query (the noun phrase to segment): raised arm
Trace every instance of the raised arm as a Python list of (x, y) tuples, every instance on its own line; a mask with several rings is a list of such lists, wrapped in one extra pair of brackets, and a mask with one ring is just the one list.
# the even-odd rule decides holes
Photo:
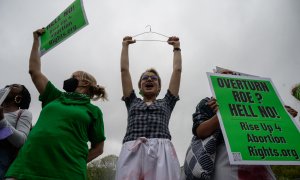
[(133, 89), (133, 87), (131, 77), (129, 70), (129, 55), (128, 51), (129, 47), (129, 44), (135, 43), (135, 40), (132, 40), (132, 37), (127, 36), (123, 38), (121, 56), (120, 66), (121, 68), (121, 79), (122, 83), (123, 95), (124, 97), (128, 97), (132, 91)]
[(31, 76), (32, 80), (38, 91), (41, 95), (43, 93), (48, 82), (48, 80), (46, 76), (41, 72), (41, 62), (39, 48), (39, 36), (43, 34), (41, 33), (44, 33), (44, 29), (38, 29), (37, 31), (33, 32), (33, 38), (34, 38), (31, 52), (29, 62), (29, 73)]
[(174, 53), (173, 58), (173, 70), (170, 81), (169, 88), (169, 90), (173, 96), (178, 96), (180, 85), (181, 75), (182, 67), (182, 63), (180, 45), (179, 38), (173, 36), (168, 39), (168, 44), (172, 45), (174, 49), (173, 50)]
[[(213, 132), (219, 128), (219, 121), (217, 115), (215, 114), (210, 118), (199, 125), (196, 130), (196, 134), (198, 138), (204, 139), (209, 136), (213, 134)], [(218, 105), (216, 101), (216, 99), (212, 98), (207, 103), (207, 108), (211, 109), (206, 111), (211, 111), (214, 113), (216, 113), (218, 110)], [(200, 114), (200, 109), (195, 110), (198, 111)]]

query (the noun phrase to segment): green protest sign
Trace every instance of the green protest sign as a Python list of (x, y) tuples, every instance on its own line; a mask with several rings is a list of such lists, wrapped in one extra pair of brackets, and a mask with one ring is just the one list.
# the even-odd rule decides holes
[(56, 46), (84, 27), (89, 24), (88, 23), (83, 6), (83, 4), (81, 0), (76, 0), (57, 17), (45, 28), (45, 32), (40, 38), (40, 48), (41, 56), (43, 55)]
[(257, 77), (224, 75), (213, 73), (207, 73), (213, 94), (216, 98), (219, 105), (218, 117), (228, 152), (229, 158), (231, 164), (265, 164), (300, 165), (300, 136), (299, 127), (286, 111), (279, 96), (270, 79)]

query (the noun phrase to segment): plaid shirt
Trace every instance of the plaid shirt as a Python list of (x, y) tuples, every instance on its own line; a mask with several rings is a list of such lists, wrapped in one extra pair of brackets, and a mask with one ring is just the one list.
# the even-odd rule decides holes
[(160, 138), (171, 139), (171, 137), (168, 126), (171, 114), (174, 107), (179, 98), (174, 96), (168, 91), (163, 99), (159, 99), (154, 102), (149, 106), (141, 99), (136, 97), (136, 95), (133, 90), (129, 97), (122, 98), (125, 102), (128, 113), (128, 117), (127, 122), (128, 120), (127, 130), (123, 142), (124, 143), (128, 141), (135, 140), (140, 137), (153, 138)]

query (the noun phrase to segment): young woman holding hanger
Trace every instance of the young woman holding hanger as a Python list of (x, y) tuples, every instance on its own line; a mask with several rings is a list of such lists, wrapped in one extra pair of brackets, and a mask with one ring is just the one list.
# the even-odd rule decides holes
[(123, 92), (123, 96), (122, 100), (125, 101), (128, 114), (127, 123), (127, 130), (124, 138), (121, 152), (118, 159), (117, 165), (116, 180), (138, 180), (142, 179), (147, 180), (159, 179), (170, 180), (176, 180), (180, 178), (180, 168), (176, 153), (171, 141), (171, 137), (168, 126), (172, 111), (176, 103), (179, 99), (178, 94), (180, 85), (181, 71), (182, 68), (180, 43), (178, 37), (170, 37), (167, 42), (173, 46), (173, 70), (170, 81), (168, 91), (163, 99), (156, 99), (161, 89), (161, 80), (158, 73), (155, 69), (149, 69), (142, 73), (138, 83), (139, 91), (143, 99), (138, 98), (133, 88), (129, 67), (129, 58), (128, 53), (129, 45), (136, 42), (129, 36), (123, 37), (121, 57), (121, 75)]

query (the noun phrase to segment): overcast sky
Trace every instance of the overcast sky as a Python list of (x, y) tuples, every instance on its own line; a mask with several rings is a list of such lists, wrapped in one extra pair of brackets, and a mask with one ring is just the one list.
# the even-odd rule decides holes
[[(192, 115), (198, 102), (203, 98), (211, 95), (206, 73), (218, 66), (250, 74), (271, 78), (285, 104), (290, 105), (300, 112), (300, 104), (290, 94), (290, 90), (295, 84), (300, 82), (299, 76), (300, 62), (300, 1), (294, 0), (249, 0), (245, 1), (237, 0), (204, 1), (198, 0), (110, 0), (103, 1), (97, 0), (83, 0), (84, 5), (89, 25), (46, 54), (42, 58), (42, 69), (44, 73), (58, 88), (62, 89), (63, 81), (70, 77), (71, 73), (77, 70), (84, 70), (94, 75), (100, 85), (105, 86), (109, 96), (109, 102), (96, 102), (104, 114), (106, 137), (104, 156), (110, 154), (119, 155), (127, 123), (127, 113), (124, 102), (121, 100), (122, 94), (120, 74), (120, 55), (122, 38), (127, 35), (135, 35), (149, 30), (146, 26), (151, 25), (153, 31), (170, 36), (175, 35), (180, 38), (181, 43), (183, 67), (180, 93), (180, 99), (174, 109), (169, 126), (175, 148), (181, 165), (183, 164), (185, 153), (192, 136)], [(41, 108), (37, 92), (28, 73), (28, 61), (32, 43), (32, 32), (37, 29), (46, 26), (70, 4), (73, 0), (0, 0), (0, 57), (1, 89), (5, 84), (21, 83), (28, 87), (32, 95), (31, 109), (35, 124)], [(137, 83), (140, 75), (146, 68), (155, 67), (159, 72), (162, 79), (162, 90), (159, 98), (163, 97), (167, 89), (172, 69), (172, 47), (166, 43), (160, 42), (138, 42), (130, 46), (130, 67), (134, 88), (138, 91)], [(165, 40), (162, 36), (148, 35), (140, 38), (157, 39)]]

